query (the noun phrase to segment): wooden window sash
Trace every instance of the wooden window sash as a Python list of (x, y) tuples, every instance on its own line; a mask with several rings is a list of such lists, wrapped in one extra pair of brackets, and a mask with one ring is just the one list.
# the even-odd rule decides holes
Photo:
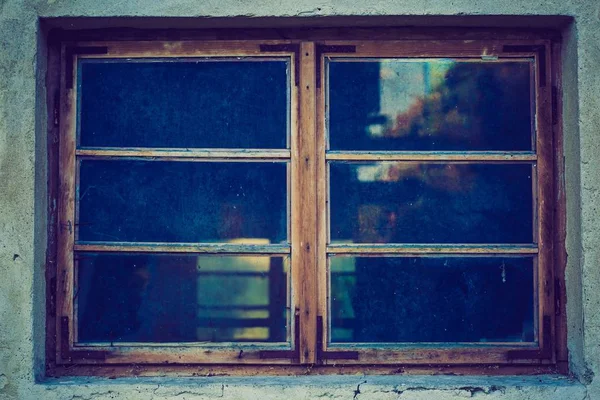
[[(554, 362), (554, 351), (548, 352), (554, 341), (553, 219), (553, 160), (552, 119), (556, 120), (551, 108), (551, 54), (549, 40), (513, 40), (464, 41), (458, 40), (433, 42), (421, 40), (351, 41), (330, 40), (321, 42), (283, 41), (169, 41), (64, 43), (62, 71), (70, 70), (65, 66), (78, 58), (68, 48), (106, 48), (107, 52), (94, 51), (85, 58), (230, 57), (264, 57), (259, 44), (277, 45), (297, 43), (300, 53), (281, 52), (274, 55), (292, 56), (292, 72), (298, 79), (297, 89), (292, 85), (291, 150), (269, 150), (121, 148), (76, 148), (71, 132), (75, 130), (74, 91), (68, 87), (69, 77), (62, 76), (59, 163), (60, 179), (59, 202), (57, 312), (62, 318), (72, 316), (73, 251), (192, 252), (210, 254), (289, 254), (292, 260), (292, 290), (297, 296), (298, 303), (292, 310), (300, 320), (300, 337), (292, 346), (300, 353), (298, 361), (283, 358), (263, 360), (257, 351), (233, 343), (235, 350), (227, 349), (227, 345), (206, 347), (175, 343), (119, 346), (117, 351), (111, 348), (103, 360), (85, 356), (87, 351), (97, 351), (99, 346), (73, 346), (71, 329), (65, 342), (64, 324), (56, 328), (57, 342), (70, 344), (64, 353), (58, 345), (56, 355), (58, 363), (111, 364), (149, 363), (292, 364), (417, 364), (550, 364)], [(496, 57), (505, 60), (533, 57), (536, 65), (544, 62), (546, 74), (542, 77), (536, 69), (536, 113), (537, 131), (535, 152), (354, 152), (328, 151), (325, 144), (324, 97), (318, 82), (324, 82), (323, 58), (336, 56), (400, 58), (413, 57), (479, 58), (484, 61)], [(477, 344), (445, 348), (429, 348), (420, 344), (353, 350), (359, 352), (359, 357), (325, 359), (322, 354), (347, 351), (341, 347), (327, 346), (327, 254), (538, 254), (538, 347), (525, 349), (516, 342), (478, 348)], [(291, 209), (291, 246), (224, 246), (209, 244), (164, 244), (80, 243), (75, 241), (72, 233), (75, 228), (73, 178), (67, 171), (75, 171), (75, 158), (154, 158), (159, 160), (224, 161), (278, 160), (291, 162), (291, 202), (298, 201)], [(416, 248), (412, 245), (327, 245), (326, 224), (327, 162), (333, 160), (360, 161), (436, 161), (459, 162), (529, 162), (538, 164), (537, 196), (542, 199), (537, 206), (539, 232), (536, 246), (517, 246), (427, 245)], [(317, 50), (319, 46), (355, 46), (356, 50), (350, 55)]]
[[(290, 313), (290, 343), (249, 342), (217, 343), (111, 343), (75, 343), (76, 327), (74, 323), (73, 287), (76, 277), (75, 260), (81, 252), (127, 253), (241, 255), (289, 256), (292, 260), (290, 270), (292, 287), (301, 281), (302, 271), (295, 264), (291, 245), (283, 244), (259, 245), (195, 243), (82, 242), (77, 240), (77, 208), (75, 193), (78, 184), (77, 167), (81, 159), (143, 159), (161, 161), (199, 161), (208, 162), (231, 161), (269, 161), (288, 163), (288, 179), (299, 163), (297, 154), (293, 154), (297, 133), (297, 90), (292, 79), (299, 74), (294, 65), (296, 54), (285, 51), (275, 53), (276, 59), (290, 58), (290, 77), (292, 81), (290, 98), (291, 149), (220, 149), (134, 148), (89, 148), (76, 146), (76, 90), (75, 85), (78, 59), (83, 58), (155, 58), (208, 57), (222, 59), (250, 56), (255, 60), (274, 60), (273, 54), (266, 55), (260, 51), (258, 42), (196, 43), (191, 47), (181, 42), (134, 44), (132, 53), (127, 52), (132, 43), (103, 43), (66, 43), (62, 49), (62, 66), (61, 95), (59, 162), (60, 196), (58, 203), (59, 232), (57, 258), (58, 269), (57, 296), (57, 335), (56, 364), (102, 364), (163, 363), (186, 364), (194, 363), (221, 364), (290, 364), (298, 362), (292, 359), (263, 359), (260, 353), (270, 349), (277, 351), (298, 347), (298, 338), (293, 336), (298, 288), (290, 287), (292, 301)], [(289, 219), (298, 218), (295, 203), (303, 199), (288, 189), (288, 202), (292, 202)], [(295, 234), (293, 231), (289, 242), (293, 243)]]
[[(549, 42), (510, 43), (501, 41), (463, 43), (448, 41), (431, 43), (395, 41), (376, 42), (364, 41), (326, 41), (327, 45), (344, 47), (355, 46), (355, 50), (346, 54), (322, 54), (319, 80), (325, 82), (325, 60), (373, 58), (409, 58), (414, 57), (428, 59), (443, 57), (473, 61), (500, 61), (523, 60), (524, 56), (534, 60), (535, 70), (535, 114), (535, 143), (531, 152), (429, 151), (332, 151), (328, 149), (325, 119), (326, 100), (325, 89), (318, 90), (319, 131), (318, 135), (319, 163), (318, 178), (319, 240), (319, 282), (327, 282), (319, 288), (319, 308), (322, 326), (319, 331), (324, 332), (323, 351), (341, 352), (346, 351), (358, 352), (358, 358), (347, 357), (335, 360), (320, 360), (327, 365), (396, 364), (420, 365), (425, 364), (551, 364), (555, 362), (552, 345), (554, 338), (554, 296), (552, 246), (553, 197), (552, 188), (553, 154), (549, 80), (551, 76)], [(506, 255), (534, 255), (534, 307), (537, 313), (536, 328), (538, 342), (530, 343), (410, 343), (328, 344), (328, 255), (384, 256), (437, 254)], [(526, 162), (533, 166), (534, 236), (533, 244), (519, 245), (422, 244), (329, 244), (328, 232), (328, 162), (336, 160), (349, 162), (366, 161), (445, 162), (458, 163), (499, 163)]]

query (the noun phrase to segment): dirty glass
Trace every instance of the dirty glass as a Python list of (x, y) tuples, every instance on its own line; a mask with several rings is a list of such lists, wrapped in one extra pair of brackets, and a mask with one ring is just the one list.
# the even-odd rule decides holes
[(328, 63), (328, 79), (329, 141), (331, 150), (495, 150), (499, 151), (532, 150), (532, 137), (531, 62), (461, 62), (449, 59), (368, 59), (332, 61)]
[(330, 166), (330, 234), (333, 243), (532, 243), (533, 235), (532, 166), (528, 164), (478, 164), (387, 162), (356, 163), (332, 162)]
[(288, 342), (289, 320), (289, 261), (288, 257), (268, 256), (232, 256), (84, 253), (76, 255), (77, 273), (75, 300), (79, 342)]
[(151, 60), (91, 60), (79, 61), (79, 134), (81, 146), (99, 147), (234, 148), (285, 148), (287, 144), (288, 128), (288, 65), (286, 61), (202, 59), (174, 60), (155, 59)]
[(331, 342), (340, 343), (477, 342), (530, 342), (534, 340), (533, 257), (338, 257), (330, 257), (330, 312)]
[(167, 162), (128, 160), (82, 160), (79, 173), (78, 208), (78, 240), (85, 241), (163, 242), (212, 242), (253, 244), (258, 240), (267, 243), (281, 243), (287, 241), (287, 164), (282, 162)]

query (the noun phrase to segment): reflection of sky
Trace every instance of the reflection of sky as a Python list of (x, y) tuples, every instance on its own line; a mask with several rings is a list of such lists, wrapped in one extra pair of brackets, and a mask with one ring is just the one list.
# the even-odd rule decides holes
[(415, 101), (430, 92), (432, 88), (440, 84), (443, 80), (446, 73), (455, 63), (453, 60), (439, 60), (423, 62), (418, 61), (414, 62), (404, 60), (400, 61), (394, 60), (381, 60), (380, 65), (380, 113), (388, 117), (390, 121), (393, 121), (397, 115), (406, 112)]

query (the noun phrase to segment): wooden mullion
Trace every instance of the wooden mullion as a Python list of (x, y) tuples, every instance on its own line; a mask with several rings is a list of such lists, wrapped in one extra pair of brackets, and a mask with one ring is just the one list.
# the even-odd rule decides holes
[(332, 244), (327, 247), (327, 253), (338, 255), (360, 255), (389, 254), (408, 255), (431, 254), (435, 255), (458, 254), (485, 255), (517, 255), (521, 254), (526, 255), (533, 255), (538, 254), (538, 248), (534, 245), (482, 245), (460, 244), (433, 244), (429, 245), (423, 244)]
[(477, 162), (498, 162), (502, 163), (511, 162), (535, 162), (538, 156), (532, 152), (518, 152), (520, 151), (508, 152), (490, 151), (486, 152), (474, 151), (451, 151), (447, 152), (441, 151), (437, 152), (427, 151), (416, 152), (406, 151), (328, 151), (325, 158), (329, 161), (414, 161), (418, 162), (422, 161)]
[(81, 148), (76, 150), (76, 155), (81, 158), (86, 159), (115, 159), (127, 158), (161, 160), (167, 161), (176, 160), (194, 161), (213, 160), (256, 160), (271, 161), (286, 160), (290, 159), (290, 150), (283, 149), (279, 150), (259, 149), (254, 150), (242, 149), (190, 149), (176, 148), (172, 149), (162, 148)]
[(299, 94), (299, 114), (298, 127), (292, 135), (292, 220), (291, 224), (292, 232), (292, 269), (296, 271), (296, 294), (298, 298), (298, 311), (300, 328), (299, 333), (299, 341), (296, 345), (300, 351), (299, 362), (303, 364), (314, 364), (316, 360), (317, 289), (316, 274), (317, 249), (316, 164), (316, 121), (315, 117), (316, 107), (315, 44), (311, 42), (302, 42), (300, 48), (300, 76), (298, 88)]
[(250, 244), (246, 245), (242, 244), (212, 243), (159, 243), (137, 242), (79, 242), (74, 244), (73, 249), (77, 252), (98, 252), (121, 253), (125, 252), (138, 253), (183, 253), (228, 254), (247, 254), (270, 255), (286, 255), (290, 254), (290, 246), (285, 244), (257, 245)]

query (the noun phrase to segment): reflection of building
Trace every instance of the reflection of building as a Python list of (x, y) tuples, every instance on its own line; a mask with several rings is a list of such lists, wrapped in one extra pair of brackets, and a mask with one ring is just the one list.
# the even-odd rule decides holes
[[(79, 340), (85, 342), (239, 342), (245, 341), (265, 342), (282, 342), (286, 340), (289, 263), (282, 257), (254, 256), (186, 255), (99, 255), (80, 258), (79, 263), (79, 284), (80, 290), (78, 302), (80, 323)], [(238, 239), (228, 243), (265, 244), (270, 243), (267, 239)]]
[[(286, 322), (288, 262), (280, 257), (256, 256), (233, 256), (221, 257), (199, 256), (197, 260), (197, 304), (199, 317), (197, 335), (198, 341), (258, 341), (281, 342), (286, 341)], [(243, 239), (228, 241), (231, 243), (242, 242), (246, 244), (269, 244), (267, 239)]]
[[(188, 254), (154, 254), (101, 255), (81, 255), (78, 302), (81, 341), (185, 342), (204, 341), (284, 341), (286, 337), (287, 266), (282, 257), (250, 257)], [(83, 162), (81, 170), (82, 194), (79, 206), (79, 218), (92, 222), (79, 227), (79, 239), (95, 241), (109, 239), (117, 241), (183, 243), (264, 244), (285, 242), (287, 238), (287, 166), (283, 163), (149, 162), (112, 161)]]

